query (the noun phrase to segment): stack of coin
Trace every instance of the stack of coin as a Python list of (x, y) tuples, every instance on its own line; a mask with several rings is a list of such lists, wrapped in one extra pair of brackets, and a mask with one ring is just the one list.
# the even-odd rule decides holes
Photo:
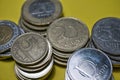
[(112, 62), (114, 67), (119, 67), (120, 65), (120, 20), (119, 18), (111, 17), (106, 17), (108, 18), (99, 19), (101, 20), (97, 21), (93, 27), (92, 31), (92, 35), (89, 47), (91, 47), (99, 49), (105, 52), (110, 58)]
[(103, 52), (97, 49), (89, 48), (83, 48), (85, 49), (81, 49), (73, 53), (73, 54), (69, 59), (67, 65), (67, 67), (65, 75), (65, 80), (114, 80), (114, 79), (112, 75), (112, 64), (108, 56)]
[(65, 17), (58, 19), (53, 22), (49, 27), (47, 31), (47, 37), (49, 41), (50, 41), (53, 48), (53, 54), (55, 62), (59, 64), (60, 65), (66, 66), (67, 62), (67, 61), (69, 57), (73, 52), (74, 51), (81, 48), (85, 47), (86, 44), (89, 38), (89, 31), (87, 27), (84, 23), (79, 20), (75, 18)]
[(17, 76), (20, 80), (24, 80), (39, 79), (39, 78), (42, 79), (46, 78), (51, 71), (53, 66), (52, 49), (51, 45), (50, 45), (49, 41), (39, 34), (37, 33), (29, 32), (31, 33), (27, 33), (23, 34), (16, 39), (13, 44), (11, 48), (11, 51), (13, 59), (16, 61), (15, 68), (15, 72)]
[(15, 39), (17, 37), (23, 33), (25, 32), (19, 27), (18, 28), (18, 24), (17, 26), (14, 22), (6, 20), (1, 20), (0, 23), (0, 60), (2, 60), (6, 59), (11, 58), (10, 48), (13, 43), (13, 42)]
[(25, 1), (24, 5), (23, 5), (21, 13), (21, 17), (19, 21), (19, 25), (27, 32), (36, 32), (42, 35), (46, 36), (46, 31), (48, 27), (53, 21), (62, 16), (62, 6), (59, 0), (29, 0)]

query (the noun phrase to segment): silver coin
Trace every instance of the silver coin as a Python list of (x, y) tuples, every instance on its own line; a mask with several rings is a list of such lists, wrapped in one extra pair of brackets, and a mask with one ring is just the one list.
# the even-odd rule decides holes
[(46, 39), (44, 38), (40, 35), (36, 33), (26, 33), (21, 35), (15, 40), (15, 41), (12, 46), (11, 51), (13, 59), (17, 62), (21, 64), (27, 65), (31, 65), (36, 63), (40, 61), (45, 57), (48, 50), (48, 47)]
[(0, 21), (0, 53), (2, 53), (10, 49), (11, 45), (12, 45), (15, 38), (19, 35), (19, 31), (18, 27), (15, 23), (11, 21), (3, 20), (4, 21)]
[(73, 52), (65, 52), (59, 51), (53, 48), (53, 54), (61, 58), (67, 58), (68, 59), (72, 53)]
[(110, 80), (114, 80), (113, 74), (110, 79)]
[(120, 56), (116, 56), (110, 55), (106, 53), (111, 59), (118, 61), (120, 61)]
[(43, 26), (39, 25), (41, 26), (33, 25), (27, 22), (23, 19), (22, 20), (24, 25), (29, 28), (35, 30), (46, 30), (47, 29), (49, 25), (45, 25)]
[(20, 19), (19, 23), (20, 27), (22, 27), (23, 28), (25, 32), (32, 32), (39, 33), (41, 35), (46, 36), (46, 31), (41, 31), (33, 30), (29, 28), (24, 25), (21, 19)]
[(66, 70), (65, 75), (65, 80), (71, 80), (68, 75)]
[(86, 25), (77, 19), (68, 17), (65, 17), (61, 18), (53, 22), (49, 27), (47, 31), (47, 35), (50, 42), (51, 42), (52, 46), (58, 50), (66, 52), (72, 52), (78, 49), (83, 47), (87, 43), (89, 36), (89, 31)]
[(57, 57), (59, 56), (53, 55), (54, 59), (56, 59), (60, 61), (65, 62), (67, 63), (68, 59)]
[(62, 66), (67, 66), (67, 63), (63, 61), (57, 60), (59, 59), (54, 58), (54, 62), (59, 65)]
[(88, 46), (86, 47), (91, 48), (96, 48), (96, 46), (95, 46), (93, 41), (91, 39), (88, 43)]
[(47, 40), (49, 50), (48, 48), (48, 52), (46, 56), (42, 61), (38, 63), (33, 66), (34, 65), (25, 66), (28, 68), (37, 68), (42, 66), (46, 64), (47, 64), (47, 61), (48, 63), (51, 59), (52, 55), (52, 48), (50, 42)]
[(53, 65), (53, 59), (48, 66), (43, 70), (39, 72), (33, 73), (28, 73), (23, 71), (16, 66), (15, 66), (20, 73), (26, 77), (32, 79), (36, 79), (41, 78), (48, 74), (50, 72), (51, 72)]
[(106, 52), (112, 55), (120, 55), (120, 34), (119, 36), (120, 32), (120, 19), (111, 17), (107, 17), (109, 18), (105, 18), (98, 20), (100, 21), (97, 21), (93, 28), (92, 33), (92, 38), (94, 42), (97, 47), (105, 52)]
[(20, 35), (25, 33), (25, 31), (20, 27), (19, 26), (20, 34)]
[(113, 65), (113, 67), (120, 67), (120, 61), (115, 60), (111, 59), (111, 61)]
[(69, 59), (67, 64), (68, 72), (72, 80), (109, 80), (112, 72), (112, 64), (109, 58), (106, 54), (99, 50), (91, 48), (83, 48), (85, 49), (81, 49), (75, 52), (74, 53)]
[(0, 55), (0, 60), (3, 60), (11, 58), (11, 53), (12, 52), (8, 51), (6, 52), (5, 52), (1, 54)]
[(47, 25), (54, 21), (56, 19), (60, 17), (62, 13), (62, 6), (59, 0), (29, 0), (25, 2), (22, 8), (22, 15), (25, 20), (35, 25)]

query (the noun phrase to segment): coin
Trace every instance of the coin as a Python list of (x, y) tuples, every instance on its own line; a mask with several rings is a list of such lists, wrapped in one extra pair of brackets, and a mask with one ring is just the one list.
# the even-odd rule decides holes
[(23, 24), (22, 19), (20, 19), (19, 23), (20, 27), (22, 27), (23, 28), (25, 32), (32, 32), (39, 33), (41, 35), (46, 36), (46, 31), (41, 31), (33, 30), (27, 27)]
[(120, 55), (120, 34), (119, 36), (120, 32), (120, 19), (112, 17), (108, 17), (106, 18), (100, 19), (100, 20), (96, 22), (94, 26), (92, 32), (93, 32), (92, 36), (93, 34), (92, 38), (95, 44), (98, 48), (99, 49), (104, 50), (102, 51), (106, 52), (111, 55)]
[(57, 65), (66, 66), (67, 64), (68, 63), (58, 60), (58, 59), (54, 59), (55, 63), (59, 64)]
[(67, 67), (69, 75), (70, 76), (72, 80), (109, 80), (111, 76), (112, 70), (112, 65), (110, 60), (108, 56), (103, 52), (97, 49), (89, 48), (83, 48), (85, 49), (81, 49), (75, 52), (74, 53), (69, 59), (67, 65), (68, 65)]
[(73, 52), (65, 52), (59, 51), (53, 48), (53, 54), (61, 58), (63, 58), (68, 59), (72, 53)]
[(41, 78), (48, 74), (52, 69), (53, 65), (53, 59), (48, 66), (43, 70), (39, 72), (33, 73), (28, 73), (21, 70), (16, 66), (15, 66), (20, 73), (26, 77), (32, 79), (36, 79)]
[(11, 51), (13, 59), (17, 62), (21, 64), (27, 65), (31, 65), (36, 63), (40, 61), (45, 57), (48, 50), (48, 47), (46, 39), (44, 38), (40, 35), (36, 33), (26, 33), (21, 35), (15, 40), (15, 41), (12, 46)]
[(19, 35), (19, 31), (18, 27), (14, 22), (5, 20), (1, 20), (0, 23), (0, 53), (2, 53), (10, 49), (11, 45), (12, 45), (15, 38)]
[(47, 36), (53, 47), (53, 48), (57, 49), (61, 51), (68, 52), (72, 52), (78, 49), (83, 47), (87, 43), (89, 36), (89, 32), (87, 26), (82, 22), (77, 19), (68, 17), (64, 17), (62, 18), (61, 18), (53, 22), (49, 27), (47, 31)]
[(60, 61), (65, 62), (67, 63), (68, 59), (57, 57), (59, 56), (53, 55), (54, 59), (56, 59)]
[(24, 33), (25, 33), (23, 29), (20, 27), (19, 26), (20, 34), (20, 35)]
[(48, 27), (48, 25), (42, 26), (33, 25), (27, 22), (23, 19), (22, 20), (24, 25), (29, 28), (35, 30), (46, 30)]
[(120, 61), (115, 60), (111, 59), (111, 61), (113, 65), (113, 67), (120, 67)]
[(25, 20), (35, 25), (47, 25), (54, 21), (56, 19), (60, 17), (62, 13), (62, 6), (59, 0), (27, 0), (24, 4), (22, 8), (22, 15)]
[(51, 60), (52, 54), (52, 48), (49, 41), (47, 40), (49, 50), (48, 48), (48, 52), (46, 56), (42, 61), (38, 63), (33, 66), (34, 65), (25, 66), (28, 68), (36, 68), (40, 67), (44, 65)]
[(0, 54), (0, 60), (2, 60), (6, 59), (11, 58), (11, 52), (9, 51), (5, 52)]

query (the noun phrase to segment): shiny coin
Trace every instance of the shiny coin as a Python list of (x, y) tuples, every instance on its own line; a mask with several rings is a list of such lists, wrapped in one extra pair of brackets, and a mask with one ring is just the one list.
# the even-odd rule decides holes
[(119, 36), (120, 32), (120, 19), (116, 18), (109, 17), (111, 18), (105, 18), (98, 21), (94, 26), (92, 31), (93, 31), (92, 37), (95, 44), (98, 48), (99, 49), (103, 50), (103, 51), (108, 53), (112, 55), (120, 55), (120, 34)]
[(48, 45), (46, 39), (44, 38), (40, 35), (36, 33), (27, 33), (23, 34), (16, 39), (12, 46), (11, 50), (12, 56), (16, 62), (20, 63), (21, 64), (27, 65), (31, 65), (36, 63), (40, 61), (45, 57), (48, 50)]
[(85, 49), (81, 49), (75, 52), (74, 53), (69, 59), (68, 62), (67, 66), (69, 75), (72, 80), (109, 80), (111, 76), (112, 70), (112, 65), (110, 60), (106, 54), (99, 50), (91, 48), (83, 48)]
[(51, 43), (53, 47), (61, 51), (68, 52), (72, 52), (78, 49), (84, 47), (87, 42), (89, 37), (89, 33), (88, 29), (85, 24), (78, 20), (74, 18), (63, 17), (65, 18), (61, 18), (53, 22), (49, 27), (47, 33), (48, 38)]
[(35, 25), (47, 25), (54, 21), (56, 19), (60, 17), (62, 13), (62, 6), (59, 0), (27, 0), (24, 4), (22, 10), (22, 15), (25, 20)]
[(0, 22), (0, 53), (2, 53), (8, 50), (9, 48), (10, 50), (11, 45), (12, 45), (14, 40), (19, 34), (19, 30), (17, 25), (13, 22), (5, 20), (1, 21)]
[(48, 66), (43, 70), (39, 72), (33, 73), (28, 73), (23, 71), (16, 66), (15, 66), (18, 71), (23, 75), (28, 78), (32, 79), (36, 79), (41, 78), (48, 74), (50, 72), (51, 72), (53, 65), (53, 59)]

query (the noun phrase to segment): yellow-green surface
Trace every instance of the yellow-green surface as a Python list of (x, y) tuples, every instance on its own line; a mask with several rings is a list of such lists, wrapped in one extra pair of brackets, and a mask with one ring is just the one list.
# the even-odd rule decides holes
[[(63, 8), (64, 16), (67, 16), (79, 18), (81, 20), (85, 23), (86, 23), (90, 30), (91, 30), (94, 23), (99, 19), (105, 17), (119, 17), (120, 19), (120, 0), (61, 0), (62, 4), (63, 4)], [(0, 20), (11, 20), (17, 23), (19, 19), (21, 10), (21, 7), (24, 1), (25, 0), (0, 0)], [(10, 60), (12, 61), (0, 61), (0, 80), (17, 80), (15, 76), (14, 69), (14, 61)], [(54, 65), (54, 70), (49, 79), (47, 80), (64, 80), (64, 78), (65, 68), (58, 66)], [(114, 70), (113, 75), (114, 73), (115, 80), (120, 80), (120, 69), (115, 69), (117, 70)]]

